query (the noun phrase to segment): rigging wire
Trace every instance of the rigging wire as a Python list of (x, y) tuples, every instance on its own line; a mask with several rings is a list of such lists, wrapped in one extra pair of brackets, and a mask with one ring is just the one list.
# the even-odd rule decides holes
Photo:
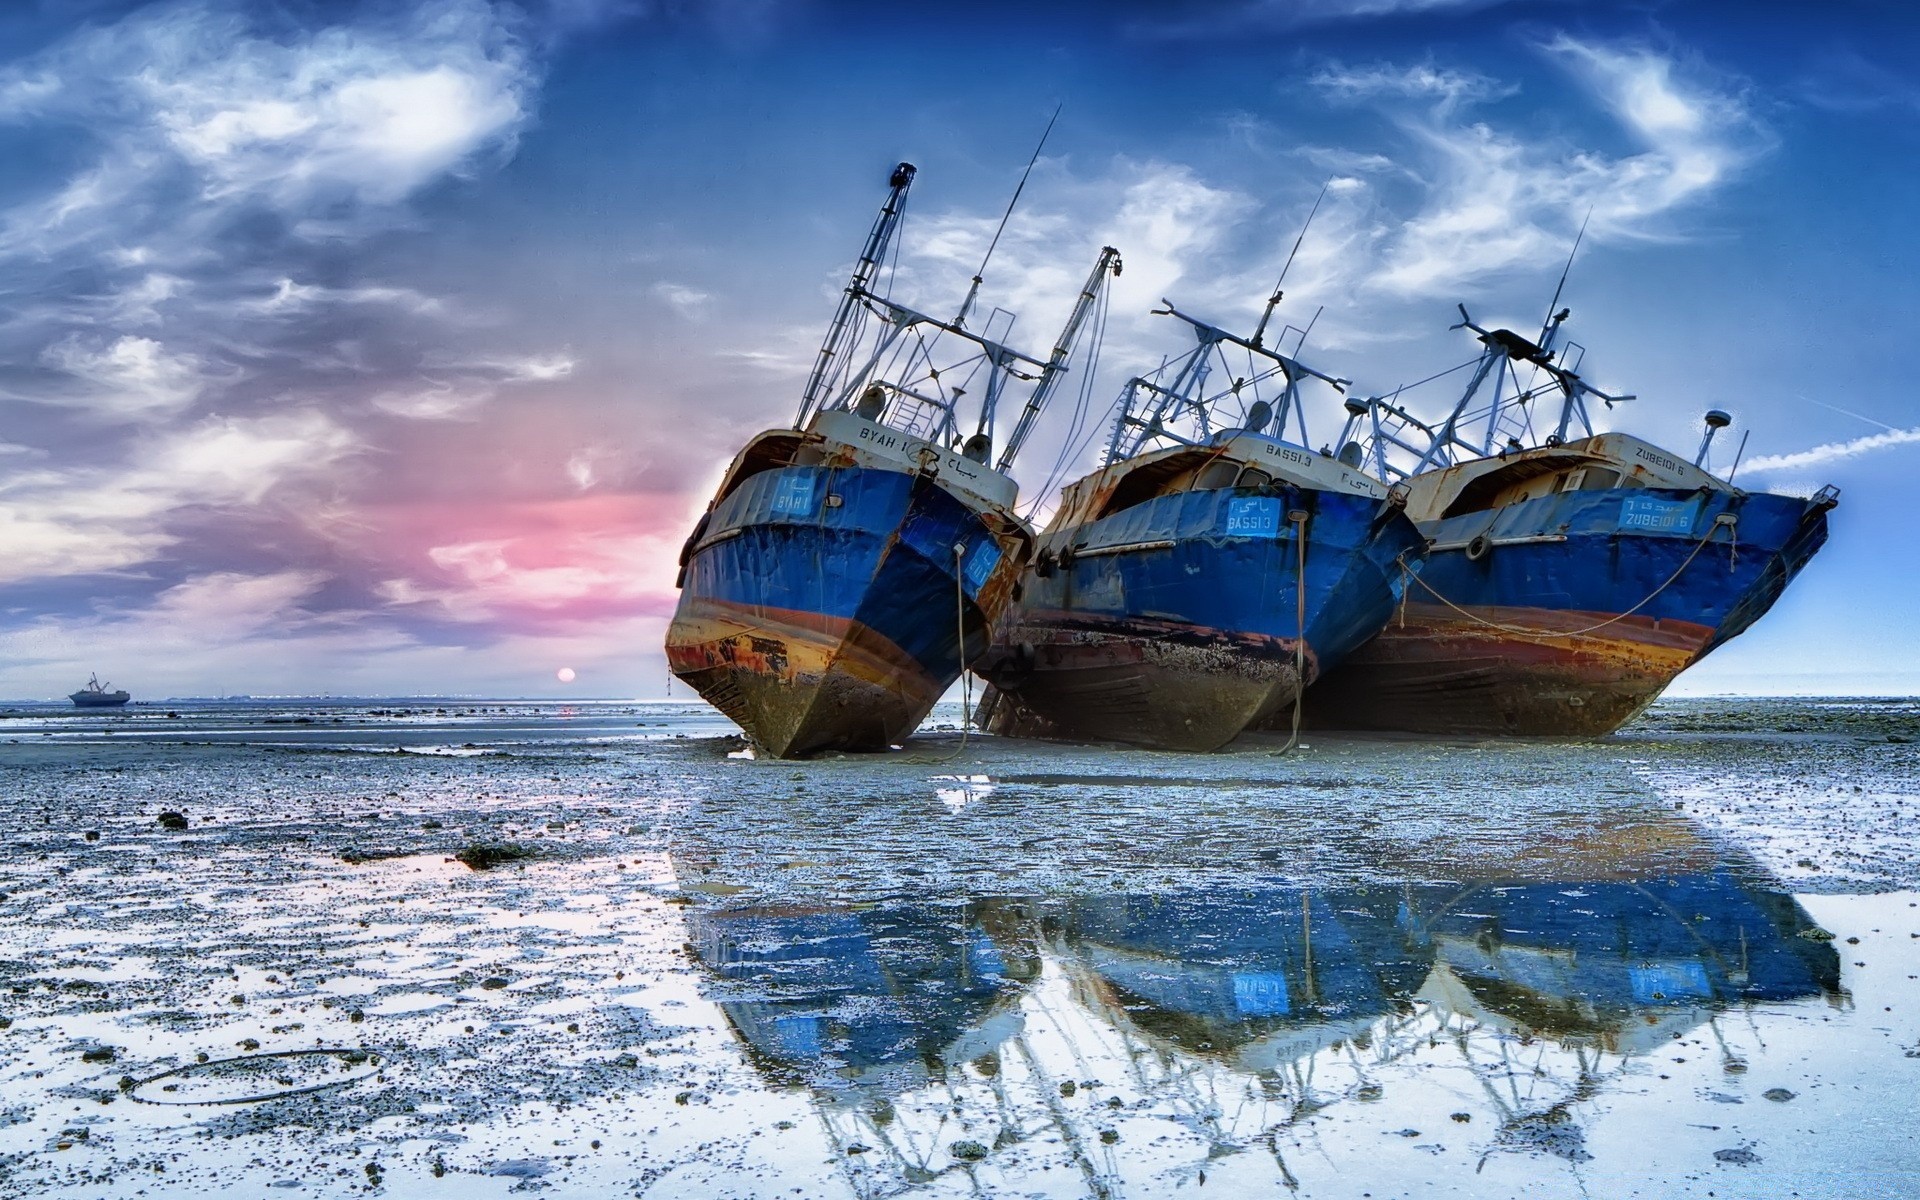
[[(984, 276), (984, 272), (1013, 213), (1027, 181), (1063, 108), (1060, 103), (1051, 116), (1011, 198), (973, 280), (976, 291)], [(962, 318), (966, 315), (963, 307)]]
[(1075, 407), (1067, 430), (1061, 441), (1061, 448), (1040, 489), (1034, 495), (1025, 514), (1030, 521), (1064, 477), (1065, 473), (1086, 449), (1092, 438), (1103, 426), (1087, 425), (1110, 313), (1110, 291), (1103, 288), (1097, 299), (1083, 373), (1077, 390)]

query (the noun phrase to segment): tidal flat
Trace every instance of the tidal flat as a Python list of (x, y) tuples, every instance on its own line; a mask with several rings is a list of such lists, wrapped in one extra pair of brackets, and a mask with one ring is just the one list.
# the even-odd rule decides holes
[(963, 735), (953, 706), (896, 753), (790, 762), (755, 759), (730, 725), (702, 705), (418, 701), (139, 705), (110, 715), (0, 706), (0, 1197), (335, 1196), (772, 1197), (776, 1196), (1873, 1197), (1920, 1194), (1920, 834), (1920, 701), (1715, 699), (1664, 702), (1618, 737), (1589, 742), (1439, 740), (1245, 737), (1218, 755), (1182, 755)]

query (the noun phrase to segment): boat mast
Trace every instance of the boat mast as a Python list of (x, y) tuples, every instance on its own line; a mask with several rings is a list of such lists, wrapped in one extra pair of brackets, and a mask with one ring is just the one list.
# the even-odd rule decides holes
[(861, 303), (872, 296), (871, 287), (875, 274), (903, 217), (905, 200), (917, 170), (911, 163), (901, 162), (895, 168), (889, 180), (890, 192), (873, 225), (849, 283), (845, 290), (804, 391), (800, 408), (795, 421), (795, 429), (803, 428), (811, 415), (821, 407), (837, 357), (845, 350), (850, 330)]
[[(1237, 346), (1272, 363), (1285, 382), (1272, 413), (1274, 436), (1284, 439), (1290, 414), (1300, 429), (1300, 446), (1309, 444), (1304, 415), (1298, 394), (1300, 380), (1311, 377), (1324, 381), (1341, 393), (1352, 381), (1324, 374), (1278, 351), (1232, 333), (1180, 311), (1163, 299), (1164, 308), (1153, 310), (1155, 315), (1169, 315), (1187, 323), (1196, 334), (1197, 344), (1179, 363), (1172, 384), (1163, 386), (1141, 376), (1127, 383), (1107, 458), (1109, 465), (1139, 453), (1145, 442), (1157, 435), (1187, 441), (1165, 430), (1167, 417), (1177, 417), (1183, 409), (1192, 409), (1201, 441), (1208, 437), (1208, 399), (1202, 394), (1211, 356), (1223, 345)], [(1152, 397), (1147, 417), (1134, 416), (1131, 410), (1133, 399), (1143, 391)], [(1250, 381), (1237, 378), (1227, 391), (1235, 395)], [(1129, 437), (1129, 426), (1137, 431)]]
[(1092, 310), (1109, 277), (1119, 277), (1122, 269), (1121, 255), (1114, 247), (1106, 246), (1102, 250), (1065, 324), (1046, 365), (1006, 443), (995, 469), (1003, 473), (1007, 472), (1062, 375), (1086, 318)]
[[(1310, 444), (1297, 389), (1303, 376), (1322, 379), (1341, 393), (1351, 381), (1324, 375), (1264, 344), (1264, 336), (1274, 312), (1284, 296), (1283, 284), (1332, 182), (1330, 177), (1320, 190), (1289, 253), (1251, 338), (1242, 338), (1177, 310), (1167, 299), (1154, 315), (1170, 315), (1187, 323), (1196, 335), (1197, 345), (1180, 360), (1170, 384), (1160, 384), (1145, 376), (1128, 380), (1117, 406), (1118, 412), (1106, 459), (1108, 465), (1133, 456), (1151, 439), (1162, 436), (1185, 441), (1165, 428), (1167, 419), (1190, 409), (1201, 442), (1210, 437), (1208, 399), (1204, 394), (1214, 354), (1223, 344), (1235, 345), (1274, 364), (1284, 381), (1277, 408), (1263, 411), (1258, 400), (1248, 413), (1262, 413), (1248, 425), (1251, 432), (1261, 432), (1272, 419), (1275, 436), (1284, 440), (1290, 414), (1299, 425), (1301, 446)], [(1146, 418), (1133, 415), (1134, 402), (1143, 391), (1152, 397)], [(1227, 393), (1237, 397), (1243, 387), (1272, 372), (1271, 368), (1252, 379), (1235, 378)], [(1157, 375), (1165, 372), (1168, 364), (1163, 364)]]
[[(1630, 394), (1612, 395), (1590, 385), (1575, 371), (1557, 363), (1552, 346), (1570, 310), (1564, 308), (1548, 316), (1538, 343), (1504, 328), (1489, 330), (1473, 322), (1464, 305), (1457, 305), (1463, 320), (1450, 328), (1471, 330), (1484, 347), (1478, 362), (1461, 397), (1409, 474), (1453, 463), (1456, 448), (1476, 457), (1498, 453), (1496, 442), (1504, 411), (1528, 404), (1550, 385), (1562, 391), (1561, 412), (1554, 432), (1545, 439), (1548, 445), (1563, 444), (1576, 417), (1588, 437), (1594, 433), (1584, 397), (1596, 396), (1609, 406), (1636, 398)], [(1462, 432), (1471, 402), (1489, 375), (1497, 374), (1494, 395), (1486, 415), (1485, 437), (1480, 445), (1467, 441)], [(1534, 388), (1520, 388), (1516, 376), (1514, 392), (1505, 394), (1506, 377), (1519, 362), (1525, 362), (1548, 374), (1549, 382)]]

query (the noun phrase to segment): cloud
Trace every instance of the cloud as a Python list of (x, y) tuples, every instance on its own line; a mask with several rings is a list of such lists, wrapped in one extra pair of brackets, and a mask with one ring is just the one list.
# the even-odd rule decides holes
[(484, 360), (480, 366), (499, 372), (505, 382), (550, 382), (564, 379), (572, 374), (577, 364), (573, 357), (563, 354), (531, 356), (512, 359)]
[(578, 363), (566, 354), (555, 354), (445, 362), (434, 366), (435, 374), (456, 377), (457, 383), (446, 378), (424, 380), (424, 385), (390, 389), (376, 394), (368, 401), (373, 407), (390, 414), (416, 420), (444, 420), (469, 418), (498, 396), (503, 387), (518, 384), (559, 382), (571, 377)]
[(119, 290), (111, 296), (101, 315), (102, 322), (115, 326), (147, 327), (162, 323), (161, 306), (188, 291), (191, 285), (180, 277), (160, 272), (149, 272), (130, 285)]
[(1384, 106), (1408, 140), (1411, 156), (1405, 168), (1423, 192), (1416, 213), (1376, 239), (1377, 262), (1363, 284), (1405, 298), (1449, 295), (1490, 275), (1518, 267), (1536, 267), (1563, 257), (1576, 228), (1591, 214), (1587, 236), (1597, 241), (1670, 237), (1672, 216), (1725, 184), (1770, 145), (1741, 96), (1651, 48), (1585, 42), (1563, 34), (1538, 47), (1576, 79), (1637, 151), (1615, 156), (1466, 117), (1466, 111), (1515, 91), (1482, 76), (1419, 65), (1333, 66), (1314, 76), (1315, 85), (1337, 103), (1372, 102)]
[(1807, 468), (1844, 460), (1877, 450), (1896, 446), (1920, 443), (1920, 426), (1902, 429), (1895, 428), (1845, 441), (1824, 443), (1806, 450), (1784, 454), (1756, 456), (1745, 463), (1748, 472), (1780, 472)]
[(1851, 49), (1838, 49), (1823, 54), (1807, 77), (1801, 81), (1797, 89), (1808, 104), (1827, 111), (1855, 115), (1871, 114), (1889, 111), (1909, 117), (1920, 116), (1920, 84), (1915, 83), (1910, 73), (1892, 70)]
[(416, 639), (368, 614), (315, 612), (317, 595), (331, 580), (326, 572), (298, 568), (263, 572), (221, 571), (199, 573), (165, 588), (144, 603), (100, 606), (92, 613), (48, 616), (0, 631), (0, 674), (12, 694), (83, 679), (88, 671), (111, 663), (115, 679), (142, 699), (240, 689), (258, 693), (350, 690), (355, 677), (375, 668), (413, 667), (424, 680), (439, 676), (433, 667), (462, 652), (420, 645)]
[(517, 629), (560, 627), (621, 616), (670, 614), (675, 602), (671, 566), (679, 543), (670, 536), (637, 535), (620, 529), (580, 530), (538, 538), (516, 536), (434, 546), (427, 551), (428, 562), (439, 571), (437, 581), (400, 576), (383, 582), (378, 589), (392, 605), (430, 605), (446, 618), (463, 623), (510, 624)]
[(369, 509), (375, 543), (385, 547), (384, 565), (373, 592), (385, 606), (424, 619), (499, 630), (566, 630), (585, 622), (665, 615), (673, 609), (676, 555), (691, 517), (685, 512), (706, 500), (616, 490), (612, 480), (597, 480), (592, 490), (569, 489), (553, 500), (483, 499), (461, 504), (400, 504)]
[(664, 281), (654, 285), (652, 292), (679, 315), (687, 320), (696, 321), (704, 319), (711, 305), (712, 296), (706, 292), (680, 284)]
[(1171, 37), (1221, 37), (1244, 31), (1281, 32), (1322, 25), (1386, 20), (1401, 17), (1446, 14), (1466, 15), (1500, 5), (1507, 0), (1240, 0), (1231, 3), (1202, 5), (1198, 14), (1177, 20), (1161, 20), (1146, 24), (1142, 29), (1151, 35)]
[(492, 389), (468, 390), (457, 389), (450, 384), (440, 383), (417, 390), (403, 390), (382, 392), (372, 397), (369, 402), (374, 407), (390, 414), (414, 420), (445, 420), (469, 417), (494, 397)]
[(212, 4), (168, 5), (139, 10), (114, 25), (91, 28), (0, 74), (0, 118), (65, 117), (105, 130), (110, 148), (99, 169), (75, 182), (62, 206), (65, 214), (99, 206), (124, 189), (127, 166), (158, 170), (169, 162), (184, 164), (197, 176), (203, 198), (218, 202), (254, 199), (298, 215), (342, 201), (365, 205), (392, 205), (486, 152), (508, 151), (526, 118), (534, 80), (524, 47), (505, 9), (473, 0), (397, 6), (390, 21), (285, 32), (248, 19), (247, 10)]
[(256, 504), (283, 481), (303, 475), (316, 476), (362, 447), (356, 435), (322, 412), (308, 410), (246, 419), (211, 417), (193, 427), (154, 442), (137, 455), (128, 485), (158, 494), (180, 492), (200, 503)]
[(341, 288), (297, 283), (293, 279), (284, 277), (275, 282), (272, 295), (252, 303), (254, 310), (264, 314), (295, 316), (333, 305), (387, 305), (417, 314), (438, 314), (447, 307), (439, 298), (427, 295), (413, 288), (371, 285)]
[(145, 617), (153, 624), (176, 631), (191, 630), (203, 638), (211, 636), (237, 640), (271, 625), (292, 625), (308, 615), (297, 606), (329, 579), (325, 573), (313, 570), (291, 569), (260, 575), (237, 572), (217, 572), (192, 578), (159, 593)]
[(1500, 83), (1479, 73), (1442, 69), (1429, 63), (1403, 68), (1379, 64), (1361, 67), (1333, 65), (1316, 72), (1310, 82), (1332, 99), (1348, 103), (1383, 97), (1431, 100), (1444, 107), (1499, 99), (1515, 94), (1518, 86)]
[(189, 513), (254, 511), (282, 487), (298, 484), (328, 485), (341, 463), (362, 449), (357, 437), (325, 414), (307, 410), (250, 418), (210, 417), (187, 427), (153, 435), (137, 444), (127, 462), (109, 466), (88, 465), (17, 471), (0, 482), (0, 541), (8, 550), (0, 559), (0, 583), (126, 570), (154, 561), (180, 539), (172, 524)]
[[(1043, 162), (1045, 176), (1000, 236), (972, 325), (980, 329), (992, 304), (1002, 305), (1019, 317), (1016, 347), (1043, 358), (1103, 244), (1123, 248), (1126, 272), (1112, 287), (1134, 300), (1114, 305), (1123, 325), (1115, 334), (1125, 341), (1127, 326), (1221, 244), (1235, 225), (1258, 208), (1251, 196), (1207, 182), (1191, 166), (1163, 161), (1119, 158), (1097, 174), (1076, 178), (1055, 162)], [(908, 302), (943, 316), (961, 299), (999, 224), (1000, 215), (947, 211), (921, 216), (900, 252), (899, 290)]]
[(66, 403), (124, 416), (174, 412), (190, 407), (203, 391), (202, 364), (192, 355), (169, 353), (161, 343), (148, 337), (124, 336), (107, 343), (89, 343), (76, 335), (49, 347), (42, 355), (43, 362), (82, 385), (68, 393), (22, 397), (50, 403)]

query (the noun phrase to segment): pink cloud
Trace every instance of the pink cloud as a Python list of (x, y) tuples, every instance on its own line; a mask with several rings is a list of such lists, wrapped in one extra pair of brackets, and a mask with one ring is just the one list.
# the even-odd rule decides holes
[(430, 605), (449, 618), (523, 630), (624, 617), (667, 615), (675, 604), (674, 565), (685, 525), (684, 502), (658, 495), (601, 493), (560, 499), (469, 504), (425, 503), (376, 509), (365, 515), (374, 529), (375, 561), (397, 573), (380, 584), (381, 595), (394, 605)]

